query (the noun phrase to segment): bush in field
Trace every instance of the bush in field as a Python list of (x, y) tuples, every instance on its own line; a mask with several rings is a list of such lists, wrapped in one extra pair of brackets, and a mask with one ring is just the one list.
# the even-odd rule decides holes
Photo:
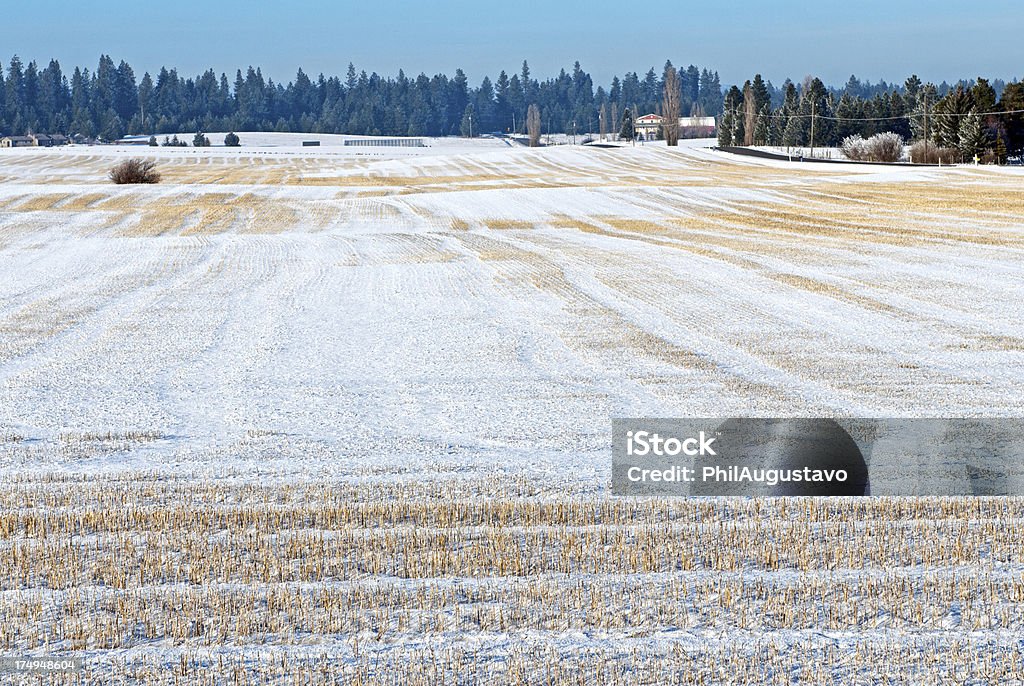
[(904, 145), (902, 137), (892, 132), (883, 132), (866, 139), (858, 135), (849, 136), (841, 142), (841, 151), (848, 159), (858, 161), (889, 162), (895, 162), (901, 159), (903, 153)]
[(131, 158), (121, 162), (110, 170), (108, 178), (116, 184), (158, 184), (162, 176), (156, 170), (156, 163), (151, 160), (145, 160), (137, 158)]
[(205, 136), (202, 132), (196, 132), (193, 139), (193, 147), (210, 147), (210, 142), (209, 138)]
[(922, 141), (918, 141), (911, 146), (909, 150), (910, 158), (911, 162), (921, 164), (955, 164), (960, 163), (962, 159), (960, 151), (955, 148), (943, 147), (939, 147), (934, 143)]
[(894, 162), (898, 161), (902, 158), (904, 147), (904, 142), (901, 136), (892, 132), (883, 132), (873, 136), (866, 141), (867, 152), (870, 160), (880, 162)]
[(852, 135), (843, 139), (840, 148), (844, 156), (848, 159), (856, 161), (863, 161), (867, 159), (866, 145), (866, 141), (861, 135)]
[(230, 147), (240, 147), (240, 140), (238, 136), (234, 132), (230, 132), (225, 136), (224, 141), (225, 146)]

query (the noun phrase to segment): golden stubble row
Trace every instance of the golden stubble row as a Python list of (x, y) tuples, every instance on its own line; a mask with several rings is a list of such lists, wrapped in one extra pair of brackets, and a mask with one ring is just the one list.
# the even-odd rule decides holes
[[(940, 684), (945, 674), (972, 675), (976, 683), (1008, 683), (1022, 664), (1019, 640), (993, 647), (991, 640), (1024, 634), (1024, 498), (727, 499), (626, 499), (557, 488), (538, 494), (536, 479), (524, 474), (496, 481), (476, 476), (452, 480), (442, 470), (413, 479), (384, 469), (373, 479), (329, 483), (261, 482), (226, 475), (20, 473), (0, 489), (0, 651), (94, 651), (88, 674), (51, 683), (216, 683), (467, 683), (664, 683), (665, 675), (684, 675), (688, 683), (777, 683), (792, 679), (870, 683), (890, 678)], [(453, 645), (507, 636), (511, 653), (496, 657), (443, 645), (429, 654), (414, 646), (446, 636)], [(845, 650), (819, 644), (820, 662), (795, 659), (790, 637), (825, 633), (846, 638)], [(555, 645), (577, 636), (609, 638), (599, 654), (586, 657)], [(933, 638), (946, 646), (933, 656), (906, 648), (909, 643)], [(523, 650), (522, 639), (547, 636), (549, 655)], [(152, 650), (185, 651), (173, 670)], [(278, 649), (273, 661), (238, 656)], [(725, 647), (733, 635), (752, 639)]]
[(186, 650), (175, 656), (144, 654), (91, 664), (81, 674), (41, 678), (30, 683), (58, 686), (90, 686), (94, 684), (146, 684), (154, 686), (247, 686), (251, 685), (308, 686), (332, 685), (353, 686), (496, 686), (509, 684), (547, 686), (663, 686), (667, 684), (788, 686), (795, 683), (865, 686), (883, 683), (912, 683), (919, 686), (955, 684), (1019, 684), (1024, 674), (1024, 651), (1017, 641), (991, 642), (966, 636), (937, 638), (929, 637), (848, 642), (820, 636), (799, 637), (793, 640), (745, 635), (697, 644), (623, 641), (580, 647), (552, 638), (524, 643), (512, 642), (506, 650), (496, 650), (488, 646), (415, 642), (383, 652), (374, 643), (348, 643), (340, 650), (316, 650), (300, 653), (253, 649), (244, 653), (216, 653)]
[[(624, 574), (696, 571), (738, 572), (745, 569), (821, 571), (998, 564), (1020, 562), (1022, 546), (1020, 522), (1010, 525), (997, 520), (973, 522), (942, 521), (805, 523), (771, 520), (750, 524), (723, 522), (613, 526), (479, 526), (440, 528), (405, 525), (381, 528), (290, 529), (273, 526), (280, 519), (268, 515), (266, 526), (237, 529), (204, 528), (192, 519), (161, 518), (167, 526), (147, 530), (92, 533), (49, 533), (44, 537), (8, 538), (0, 549), (0, 567), (7, 571), (0, 583), (3, 591), (36, 588), (65, 589), (88, 584), (117, 588), (166, 583), (275, 583), (357, 579), (379, 575), (403, 578), (521, 576), (544, 574)], [(53, 516), (77, 523), (81, 518), (71, 513)]]
[(0, 596), (0, 647), (7, 650), (61, 649), (82, 650), (131, 648), (158, 640), (178, 646), (306, 645), (337, 635), (368, 636), (379, 642), (426, 635), (526, 632), (625, 632), (634, 637), (665, 631), (733, 632), (822, 631), (842, 632), (901, 631), (913, 634), (939, 630), (1024, 632), (1024, 575), (980, 570), (915, 574), (888, 572), (875, 575), (776, 575), (751, 572), (732, 575), (579, 576), (557, 575), (529, 578), (403, 582), (380, 580), (353, 584), (181, 585), (136, 587), (125, 590), (90, 587), (59, 592), (28, 591)]

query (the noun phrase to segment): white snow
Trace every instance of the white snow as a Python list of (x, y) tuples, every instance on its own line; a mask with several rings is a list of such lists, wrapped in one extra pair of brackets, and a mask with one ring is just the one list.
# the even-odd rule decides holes
[[(0, 438), (0, 477), (30, 480), (52, 474), (166, 477), (261, 484), (481, 478), (496, 471), (525, 478), (544, 497), (607, 498), (612, 416), (858, 415), (1017, 415), (1024, 411), (1024, 223), (1012, 208), (924, 208), (907, 203), (916, 190), (967, 194), (979, 186), (1012, 198), (1019, 177), (1007, 171), (791, 164), (712, 152), (709, 141), (601, 149), (567, 145), (534, 150), (493, 140), (429, 140), (426, 148), (345, 148), (341, 136), (239, 133), (244, 148), (189, 149), (110, 147), (0, 151)], [(499, 655), (539, 643), (630, 647), (625, 633), (579, 634), (451, 636)], [(111, 187), (104, 175), (113, 162), (131, 155), (154, 156), (166, 180), (154, 187)], [(635, 639), (655, 650), (700, 640), (668, 632)], [(173, 661), (176, 648), (141, 645), (135, 653), (155, 650)], [(820, 640), (797, 632), (777, 636), (783, 641)], [(320, 149), (296, 146), (305, 137), (325, 140)]]

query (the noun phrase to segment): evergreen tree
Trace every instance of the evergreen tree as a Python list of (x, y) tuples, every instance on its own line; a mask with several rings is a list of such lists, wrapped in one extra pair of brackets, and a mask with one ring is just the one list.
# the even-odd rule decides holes
[(623, 114), (620, 127), (619, 136), (620, 140), (625, 140), (632, 141), (635, 136), (635, 132), (633, 116), (629, 108), (626, 108)]
[(734, 144), (733, 135), (735, 127), (734, 114), (731, 109), (727, 109), (719, 119), (717, 130), (717, 138), (719, 147), (731, 146)]
[(24, 97), (24, 69), (20, 59), (16, 54), (11, 60), (5, 85), (6, 114), (12, 128), (22, 134), (20, 123), (23, 121)]
[(790, 117), (783, 132), (782, 145), (789, 147), (799, 147), (805, 145), (805, 132), (802, 119), (798, 117)]
[(771, 98), (766, 84), (760, 74), (756, 74), (751, 84), (751, 92), (754, 99), (754, 106), (756, 111), (760, 112), (766, 108), (771, 106)]
[(960, 119), (958, 129), (957, 148), (960, 152), (964, 161), (971, 161), (974, 157), (983, 155), (990, 142), (984, 128), (981, 116), (976, 112), (972, 110), (968, 115)]
[(723, 129), (726, 129), (726, 145), (742, 145), (745, 137), (743, 103), (743, 94), (736, 86), (732, 86), (726, 95), (724, 103)]
[(976, 138), (967, 129), (974, 125), (980, 130), (981, 126), (980, 118), (971, 118), (970, 126), (966, 124), (967, 117), (976, 113), (973, 96), (970, 90), (959, 85), (939, 101), (934, 108), (935, 121), (933, 137), (936, 143), (941, 147), (950, 147), (959, 149), (963, 153), (969, 146), (966, 141), (972, 141)]
[(1015, 111), (1024, 109), (1024, 82), (1008, 84), (1004, 87), (999, 104), (1004, 111), (1014, 113), (1003, 115), (1002, 119), (1005, 130), (1005, 145), (1008, 154), (1016, 155), (1024, 153), (1024, 114)]
[[(916, 140), (924, 140), (928, 138), (929, 142), (934, 139), (935, 125), (936, 119), (934, 115), (935, 109), (939, 99), (937, 87), (932, 83), (917, 86), (912, 102), (915, 103), (909, 117), (909, 125), (911, 130), (912, 138)], [(926, 137), (926, 124), (928, 129)]]
[(753, 137), (753, 144), (757, 146), (761, 146), (773, 144), (771, 136), (772, 131), (770, 126), (771, 116), (771, 112), (770, 103), (766, 103), (759, 112)]

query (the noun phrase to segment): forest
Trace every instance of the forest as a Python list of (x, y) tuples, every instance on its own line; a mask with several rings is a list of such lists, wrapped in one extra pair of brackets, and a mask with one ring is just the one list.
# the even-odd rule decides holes
[(1024, 149), (1024, 84), (980, 78), (936, 85), (912, 76), (900, 84), (863, 82), (853, 75), (843, 87), (830, 87), (812, 76), (777, 87), (759, 75), (741, 85), (723, 87), (717, 71), (692, 65), (678, 69), (668, 60), (661, 71), (627, 72), (600, 86), (578, 63), (554, 77), (535, 79), (526, 60), (515, 74), (502, 71), (493, 80), (486, 76), (472, 87), (465, 73), (408, 76), (402, 71), (391, 78), (358, 70), (350, 63), (344, 76), (308, 76), (301, 68), (287, 84), (273, 81), (258, 66), (236, 71), (233, 81), (211, 69), (191, 78), (166, 67), (138, 78), (131, 65), (102, 54), (95, 70), (76, 66), (69, 77), (55, 59), (44, 68), (15, 56), (0, 74), (0, 130), (1, 134), (61, 133), (87, 140), (113, 141), (126, 135), (156, 135), (197, 131), (273, 131), (405, 136), (477, 135), (495, 132), (525, 132), (530, 105), (536, 105), (543, 133), (615, 133), (632, 129), (621, 125), (626, 114), (662, 113), (666, 102), (680, 115), (717, 116), (720, 145), (838, 146), (845, 138), (893, 131), (907, 141), (927, 139), (966, 158), (979, 154), (1000, 162)]
[(1004, 163), (1009, 156), (1024, 152), (1024, 83), (991, 81), (981, 77), (953, 85), (925, 83), (914, 74), (901, 85), (867, 89), (854, 77), (841, 89), (828, 89), (820, 79), (808, 77), (799, 86), (789, 81), (777, 92), (757, 74), (741, 86), (733, 86), (725, 93), (718, 135), (720, 145), (820, 146), (837, 147), (850, 137), (866, 137), (887, 132), (898, 134), (904, 141), (925, 141), (939, 149), (951, 151), (959, 161), (968, 161), (977, 155), (981, 161)]
[[(653, 67), (642, 76), (633, 71), (614, 77), (608, 87), (598, 86), (578, 62), (553, 78), (535, 79), (526, 60), (517, 73), (485, 77), (477, 87), (470, 86), (466, 73), (408, 76), (402, 71), (392, 78), (357, 70), (350, 64), (344, 77), (320, 75), (313, 79), (300, 69), (287, 85), (265, 77), (258, 66), (236, 71), (233, 81), (211, 69), (196, 77), (184, 77), (172, 68), (161, 68), (155, 77), (146, 72), (139, 79), (130, 64), (102, 55), (95, 70), (78, 67), (67, 77), (56, 59), (43, 68), (14, 57), (0, 80), (0, 134), (24, 134), (30, 132), (62, 133), (109, 141), (131, 134), (159, 134), (196, 131), (276, 131), (408, 136), (474, 135), (492, 132), (524, 131), (529, 104), (538, 104), (545, 133), (615, 129), (627, 106), (635, 111), (655, 111), (661, 106), (663, 82)], [(680, 70), (682, 98), (688, 112), (719, 114), (722, 106), (722, 89), (717, 72), (692, 66)]]

